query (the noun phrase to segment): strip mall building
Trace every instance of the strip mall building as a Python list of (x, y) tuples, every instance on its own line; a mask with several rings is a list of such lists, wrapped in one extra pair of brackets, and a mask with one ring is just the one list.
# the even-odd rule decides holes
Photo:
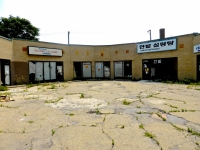
[(64, 80), (83, 79), (141, 79), (147, 80), (154, 79), (182, 79), (186, 78), (200, 81), (200, 35), (197, 33), (190, 34), (167, 38), (161, 37), (160, 39), (135, 43), (99, 46), (85, 45), (69, 45), (44, 42), (32, 41), (17, 39), (8, 39), (0, 36), (0, 77), (2, 84), (12, 85), (22, 81), (25, 82), (33, 82), (38, 81), (43, 82)]

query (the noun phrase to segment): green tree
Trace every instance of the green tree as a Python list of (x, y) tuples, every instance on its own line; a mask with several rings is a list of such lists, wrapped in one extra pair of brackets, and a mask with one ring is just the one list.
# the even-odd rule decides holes
[(19, 16), (15, 17), (14, 18), (11, 14), (8, 18), (1, 17), (0, 20), (0, 35), (5, 37), (8, 38), (18, 38), (23, 39), (34, 40), (38, 41), (39, 39), (35, 37), (38, 36), (39, 36), (39, 28), (36, 27), (32, 25), (30, 21), (26, 19), (18, 17)]

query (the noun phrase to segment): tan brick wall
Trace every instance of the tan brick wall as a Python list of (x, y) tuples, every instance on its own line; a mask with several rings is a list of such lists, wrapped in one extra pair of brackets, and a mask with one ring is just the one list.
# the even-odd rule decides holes
[(8, 39), (4, 38), (0, 36), (0, 59), (6, 59), (11, 60), (12, 58), (12, 41)]
[[(12, 72), (12, 78), (14, 78), (14, 75), (19, 74), (23, 72), (23, 75), (28, 75), (28, 70), (24, 67), (22, 68), (26, 71), (19, 71), (20, 67), (28, 63), (28, 61), (62, 61), (64, 68), (64, 80), (70, 80), (74, 78), (74, 69), (73, 62), (92, 62), (92, 77), (95, 78), (95, 62), (99, 62), (108, 61), (110, 62), (111, 72), (111, 79), (114, 79), (114, 61), (124, 61), (128, 60), (132, 61), (132, 78), (138, 79), (142, 77), (142, 60), (145, 59), (169, 58), (174, 57), (178, 57), (178, 78), (181, 79), (188, 78), (192, 79), (196, 79), (196, 54), (193, 53), (193, 48), (194, 44), (198, 44), (200, 40), (200, 36), (195, 36), (192, 34), (188, 35), (180, 36), (177, 37), (177, 50), (159, 52), (145, 53), (141, 54), (137, 54), (137, 43), (115, 45), (99, 46), (74, 45), (68, 45), (51, 43), (43, 42), (35, 42), (23, 40), (13, 40), (13, 55)], [(63, 57), (45, 56), (28, 55), (28, 50), (26, 50), (26, 46), (31, 46), (52, 48), (63, 49)], [(23, 63), (23, 65), (19, 65), (19, 62)], [(12, 43), (11, 48), (12, 50)]]

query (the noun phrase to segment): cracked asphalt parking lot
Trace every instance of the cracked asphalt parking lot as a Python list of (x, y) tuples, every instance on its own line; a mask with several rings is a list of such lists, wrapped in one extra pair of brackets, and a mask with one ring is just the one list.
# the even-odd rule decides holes
[(41, 84), (30, 87), (22, 86), (10, 87), (8, 91), (4, 92), (0, 92), (0, 94), (8, 94), (16, 101), (4, 102), (0, 102), (0, 150), (94, 150), (129, 150), (133, 149), (142, 150), (189, 150), (200, 149), (200, 86), (192, 86), (177, 84), (169, 84), (145, 81), (134, 82), (132, 81), (87, 81), (71, 82), (47, 83)]

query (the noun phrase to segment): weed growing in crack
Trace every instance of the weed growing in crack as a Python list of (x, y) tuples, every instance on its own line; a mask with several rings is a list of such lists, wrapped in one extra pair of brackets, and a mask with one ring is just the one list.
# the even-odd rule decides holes
[(31, 120), (27, 122), (31, 124), (35, 122)]
[(25, 133), (25, 127), (22, 131), (22, 133)]
[(166, 121), (166, 118), (163, 118), (162, 115), (157, 112), (156, 114), (164, 121)]
[(60, 100), (64, 98), (62, 97), (59, 98), (55, 100), (46, 100), (45, 103), (56, 103), (60, 101)]
[(97, 107), (95, 110), (96, 115), (97, 114), (101, 114), (101, 113)]
[(136, 108), (140, 108), (142, 107), (137, 105)]
[(146, 97), (147, 98), (153, 97), (153, 94), (151, 94)]
[(85, 97), (83, 92), (82, 94), (81, 92), (81, 94), (80, 98), (84, 98)]
[(136, 120), (138, 120), (138, 116), (136, 116)]
[(52, 137), (55, 133), (55, 130), (53, 128), (52, 131)]
[(70, 113), (69, 116), (74, 116), (74, 114), (72, 113)]
[(105, 116), (103, 120), (103, 122), (105, 122), (106, 116)]
[(171, 110), (168, 112), (180, 112), (180, 110)]
[(122, 124), (121, 129), (124, 129), (125, 127), (125, 125), (123, 125)]
[(144, 102), (140, 99), (139, 100), (144, 106)]
[(152, 139), (156, 138), (154, 137), (156, 136), (148, 132), (145, 132), (145, 136), (150, 138)]
[(143, 124), (140, 124), (139, 127), (140, 129), (144, 129), (144, 128)]
[(112, 138), (112, 148), (114, 145), (114, 140)]
[(0, 107), (11, 108), (17, 108), (19, 107), (14, 107), (8, 106), (1, 104), (0, 103)]
[(122, 101), (123, 105), (130, 105), (132, 103), (125, 100), (127, 99), (125, 99)]
[(184, 129), (183, 129), (179, 127), (178, 127), (172, 123), (170, 121), (170, 123), (176, 130), (180, 131), (184, 131)]
[(91, 125), (91, 127), (96, 127), (98, 125)]
[(179, 108), (170, 104), (169, 106), (172, 108), (174, 108), (178, 109)]
[(146, 114), (146, 112), (138, 111), (138, 112), (135, 113), (139, 114)]
[(24, 116), (27, 116), (26, 112), (25, 114), (24, 112)]
[(190, 134), (191, 132), (191, 136), (192, 135), (200, 136), (200, 133), (194, 130), (192, 130), (192, 129), (188, 127), (188, 130), (187, 130)]

